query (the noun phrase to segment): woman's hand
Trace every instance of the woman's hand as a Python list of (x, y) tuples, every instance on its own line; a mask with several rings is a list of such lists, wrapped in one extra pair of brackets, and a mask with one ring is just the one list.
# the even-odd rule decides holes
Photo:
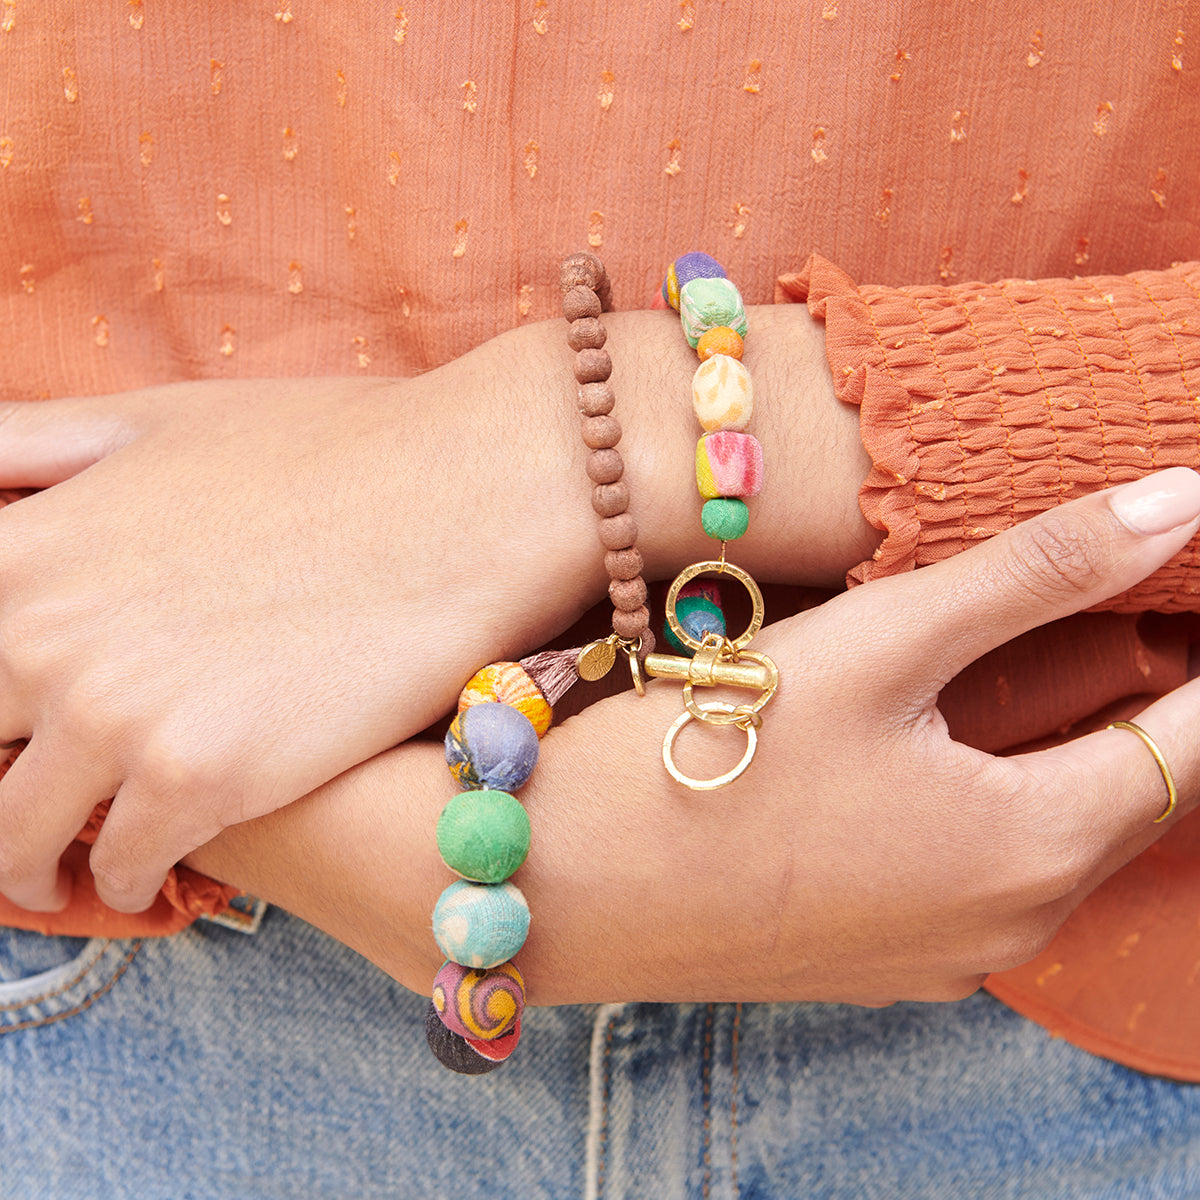
[[(98, 801), (116, 797), (90, 859), (101, 899), (130, 912), (150, 904), (168, 867), (227, 826), (271, 811), (417, 732), (451, 706), (462, 684), (482, 662), (525, 654), (553, 637), (603, 595), (604, 578), (563, 324), (545, 323), (504, 336), (415, 380), (292, 380), (190, 383), (113, 396), (0, 408), (0, 486), (47, 489), (0, 512), (0, 741), (30, 739), (0, 787), (0, 892), (29, 909), (56, 909), (67, 901), (70, 885), (58, 859)], [(760, 430), (781, 469), (764, 511), (760, 552), (782, 564), (781, 542), (820, 577), (836, 579), (862, 553), (863, 527), (853, 497), (865, 469), (853, 411), (838, 408), (821, 356), (821, 332), (800, 309), (755, 314), (765, 365), (759, 373)], [(694, 438), (688, 387), (694, 363), (671, 313), (610, 314), (623, 445), (643, 553), (661, 572), (692, 551), (682, 530), (698, 531), (689, 466)], [(825, 518), (806, 521), (805, 502)]]
[[(1138, 581), (1179, 549), (1200, 527), (1200, 475), (1179, 468), (1060, 507), (942, 564), (860, 587), (821, 608), (766, 628), (752, 645), (777, 660), (783, 684), (764, 714), (756, 759), (740, 780), (717, 792), (690, 792), (667, 777), (661, 758), (662, 734), (683, 708), (678, 686), (655, 681), (644, 700), (628, 694), (598, 703), (546, 735), (539, 765), (521, 794), (535, 826), (532, 855), (517, 876), (533, 913), (532, 933), (519, 959), (536, 1003), (612, 1000), (841, 1000), (874, 1005), (902, 998), (944, 1000), (970, 993), (986, 974), (1032, 958), (1089, 890), (1163, 833), (1164, 784), (1146, 747), (1127, 731), (1098, 732), (1043, 752), (999, 759), (951, 741), (935, 702), (944, 684), (979, 655), (1037, 625), (1088, 607)], [(194, 857), (193, 864), (280, 902), (358, 948), (413, 989), (425, 990), (439, 962), (427, 917), (450, 873), (436, 860), (436, 816), (454, 789), (438, 747), (412, 744), (367, 763), (268, 821), (232, 830)], [(1200, 781), (1200, 684), (1191, 684), (1157, 702), (1137, 719), (1161, 746), (1180, 786), (1179, 816), (1194, 806)], [(723, 771), (742, 753), (739, 732), (698, 730), (693, 722), (677, 744), (682, 767), (696, 777)]]

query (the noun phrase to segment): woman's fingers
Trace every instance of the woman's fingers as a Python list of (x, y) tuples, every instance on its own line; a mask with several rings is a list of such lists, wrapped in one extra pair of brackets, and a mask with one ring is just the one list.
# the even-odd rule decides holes
[(947, 681), (981, 655), (1035, 627), (1085, 609), (1122, 592), (1154, 571), (1185, 545), (1200, 525), (1200, 475), (1188, 468), (1172, 468), (1052, 509), (939, 564), (866, 586), (847, 598), (859, 605), (858, 663), (871, 669), (864, 684), (883, 697), (902, 698), (922, 711)]
[(71, 882), (59, 863), (62, 852), (79, 833), (95, 806), (113, 794), (111, 788), (95, 778), (95, 766), (77, 740), (38, 735), (27, 745), (0, 782), (0, 811), (6, 832), (0, 847), (0, 893), (18, 905), (37, 911), (58, 911), (68, 902)]
[(1176, 801), (1173, 811), (1167, 814), (1170, 794), (1166, 777), (1150, 747), (1134, 731), (1119, 728), (1101, 730), (1048, 750), (1008, 760), (1033, 772), (1046, 796), (1061, 795), (1060, 820), (1050, 827), (1059, 829), (1065, 855), (1078, 861), (1078, 898), (1159, 839), (1172, 825), (1196, 809), (1200, 799), (1200, 680), (1194, 680), (1161, 698), (1131, 720), (1157, 747), (1174, 786)]
[(0, 488), (44, 488), (63, 482), (130, 442), (137, 434), (129, 407), (123, 400), (109, 396), (0, 404)]

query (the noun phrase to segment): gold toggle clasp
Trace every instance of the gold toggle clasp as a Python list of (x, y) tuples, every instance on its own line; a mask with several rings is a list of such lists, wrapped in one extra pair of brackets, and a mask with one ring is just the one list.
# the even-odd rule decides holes
[[(778, 669), (769, 657), (746, 648), (763, 624), (764, 608), (761, 593), (750, 574), (725, 560), (723, 547), (721, 560), (693, 564), (676, 577), (667, 595), (666, 613), (668, 625), (680, 642), (696, 652), (692, 658), (661, 653), (647, 654), (644, 664), (647, 675), (683, 681), (685, 712), (673, 723), (663, 742), (664, 764), (674, 779), (694, 790), (712, 790), (735, 780), (747, 769), (755, 753), (761, 710), (775, 694), (780, 680)], [(749, 627), (734, 640), (712, 633), (699, 642), (683, 628), (674, 611), (681, 588), (694, 577), (707, 573), (733, 576), (747, 589), (753, 606)], [(673, 762), (672, 749), (676, 735), (692, 719), (712, 725), (736, 725), (747, 734), (747, 747), (741, 761), (730, 771), (711, 780), (697, 780), (683, 774)], [(751, 704), (733, 705), (717, 702), (697, 703), (692, 690), (696, 687), (724, 686), (760, 692)]]

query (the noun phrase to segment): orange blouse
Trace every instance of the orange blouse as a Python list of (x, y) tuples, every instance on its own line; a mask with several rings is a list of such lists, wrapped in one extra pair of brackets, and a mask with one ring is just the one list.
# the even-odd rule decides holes
[[(944, 555), (1030, 511), (1026, 492), (1070, 495), (1138, 465), (1135, 435), (1113, 439), (1089, 391), (1132, 382), (1146, 391), (1129, 402), (1127, 429), (1185, 421), (1197, 391), (1192, 358), (1160, 371), (1166, 342), (1200, 326), (1198, 308), (1175, 290), (1149, 318), (1137, 273), (1200, 257), (1200, 93), (1194, 16), (1175, 0), (1119, 6), (1096, 0), (1032, 9), (1022, 0), (828, 0), (804, 6), (784, 0), (525, 0), (509, 5), (360, 4), (341, 0), (127, 0), (122, 6), (4, 0), (0, 4), (0, 320), (5, 350), (0, 389), (6, 399), (115, 391), (181, 379), (332, 374), (407, 375), (447, 360), (509, 326), (556, 315), (556, 261), (568, 250), (595, 248), (611, 270), (618, 308), (647, 304), (668, 260), (699, 247), (723, 260), (751, 304), (803, 290), (790, 273), (817, 247), (849, 274), (822, 285), (834, 371), (846, 397), (864, 403), (875, 466), (863, 503), (890, 530), (880, 561), (861, 567), (859, 577)], [(1185, 1005), (1195, 953), (1186, 822), (1081, 908), (1055, 947), (1090, 927), (1098, 966), (1090, 975), (1065, 950), (994, 987), (1047, 1025), (1134, 1064), (1200, 1078), (1200, 1022)], [(1023, 684), (1001, 705), (999, 684), (961, 689), (961, 726), (1011, 747), (1181, 681), (1187, 645), (1120, 616), (1093, 620), (1089, 653), (1070, 656), (1079, 634), (1050, 632), (1070, 662), (1053, 686), (1037, 673), (1045, 658), (1015, 649), (979, 669)], [(1082, 370), (1060, 393), (1078, 403), (1037, 424), (1038, 369)], [(1124, 277), (1096, 285), (972, 287), (975, 279), (1060, 279), (1077, 273)], [(176, 927), (217, 897), (182, 875), (188, 898), (159, 927)], [(1127, 334), (1092, 350), (1086, 321), (1104, 308)], [(1069, 428), (1103, 457), (1062, 457)], [(1003, 305), (1031, 303), (1026, 329), (1005, 323)], [(1181, 980), (1158, 979), (1152, 963), (1184, 961)], [(1188, 584), (1185, 575), (1161, 579), (1167, 604)], [(1125, 969), (1140, 982), (1137, 995), (1112, 993)], [(1000, 394), (1006, 418), (989, 435), (987, 411)], [(0, 919), (36, 925), (39, 919), (6, 907)], [(1145, 463), (1174, 461), (1170, 438)], [(1168, 273), (1172, 287), (1194, 286), (1195, 273)], [(947, 412), (971, 424), (944, 433)], [(1043, 309), (1059, 298), (1071, 319)]]

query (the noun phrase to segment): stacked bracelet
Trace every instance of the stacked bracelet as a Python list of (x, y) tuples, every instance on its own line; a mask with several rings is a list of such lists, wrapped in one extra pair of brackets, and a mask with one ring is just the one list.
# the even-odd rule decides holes
[(447, 960), (436, 976), (426, 1019), (426, 1038), (440, 1063), (462, 1074), (482, 1074), (495, 1068), (513, 1052), (519, 1039), (525, 992), (523, 976), (512, 959), (524, 944), (529, 926), (529, 910), (521, 891), (508, 879), (524, 862), (530, 847), (530, 821), (514, 793), (525, 783), (537, 762), (540, 740), (551, 724), (552, 706), (576, 678), (572, 665), (576, 652), (537, 654), (519, 662), (493, 663), (475, 674), (461, 692), (458, 712), (445, 738), (447, 764), (461, 792), (444, 807), (437, 826), (437, 846), (445, 864), (461, 877), (444, 890), (433, 913), (433, 935)]
[(624, 464), (617, 447), (622, 430), (613, 412), (615, 397), (610, 381), (612, 362), (604, 346), (608, 336), (599, 314), (611, 309), (611, 284), (602, 262), (594, 255), (579, 252), (564, 259), (559, 270), (563, 317), (569, 322), (568, 345), (577, 353), (574, 366), (583, 441), (589, 452), (586, 468), (592, 487), (592, 506), (599, 519), (598, 535), (605, 551), (604, 562), (610, 578), (609, 595), (613, 605), (613, 637), (585, 648), (580, 670), (583, 678), (597, 679), (610, 669), (618, 649), (628, 653), (636, 686), (641, 690), (641, 676), (636, 659), (653, 648), (642, 556), (637, 548), (637, 524), (629, 510), (630, 490), (623, 478)]
[[(666, 596), (667, 640), (680, 655), (650, 654), (644, 664), (649, 675), (684, 681), (685, 711), (666, 734), (663, 747), (664, 765), (676, 780), (695, 790), (709, 790), (734, 781), (748, 766), (754, 755), (761, 710), (774, 694), (780, 677), (772, 660), (746, 648), (761, 627), (764, 613), (761, 592), (748, 573), (726, 561), (726, 543), (746, 535), (750, 514), (745, 499), (762, 491), (764, 458), (758, 440), (746, 432), (754, 409), (751, 377), (741, 360), (748, 327), (743, 299), (718, 262), (706, 254), (692, 252), (671, 263), (663, 284), (662, 297), (680, 313), (684, 334), (700, 360), (691, 385), (693, 407), (703, 432), (695, 450), (695, 476), (703, 503), (701, 521), (705, 534), (721, 542), (720, 558), (691, 565), (676, 578)], [(675, 736), (692, 719), (711, 725), (734, 725), (746, 732), (747, 748), (742, 760), (732, 770), (713, 779), (696, 780), (682, 773), (674, 763), (672, 750)], [(746, 630), (735, 639), (728, 638), (717, 586), (698, 577), (712, 574), (738, 579), (752, 598), (752, 618)], [(697, 703), (693, 687), (718, 685), (754, 689), (760, 694), (749, 704)]]

